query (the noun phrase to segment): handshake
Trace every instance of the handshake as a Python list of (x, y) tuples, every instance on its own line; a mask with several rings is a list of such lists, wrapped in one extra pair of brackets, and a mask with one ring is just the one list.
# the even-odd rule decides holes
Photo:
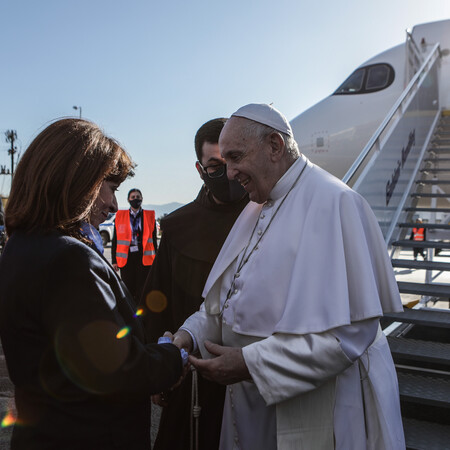
[(192, 352), (193, 344), (191, 336), (186, 332), (180, 329), (174, 336), (170, 331), (166, 331), (163, 336), (159, 338), (157, 343), (160, 344), (171, 343), (175, 345), (179, 348), (181, 354), (183, 365), (182, 375), (175, 385), (170, 388), (169, 391), (152, 395), (151, 399), (154, 404), (164, 407), (168, 405), (168, 399), (170, 395), (170, 392), (177, 388), (183, 381), (190, 368), (189, 357), (189, 353)]
[[(217, 383), (227, 385), (250, 379), (251, 377), (244, 359), (241, 348), (235, 347), (228, 347), (205, 341), (204, 346), (207, 351), (214, 356), (212, 359), (203, 359), (193, 356), (194, 344), (191, 335), (187, 331), (180, 329), (174, 334), (166, 331), (163, 337), (158, 339), (158, 344), (162, 338), (164, 343), (171, 343), (179, 348), (183, 359), (184, 368), (180, 380), (169, 390), (171, 391), (180, 385), (191, 367), (196, 369), (204, 378)], [(167, 406), (167, 401), (168, 393), (162, 393), (151, 396), (153, 403), (163, 406)]]

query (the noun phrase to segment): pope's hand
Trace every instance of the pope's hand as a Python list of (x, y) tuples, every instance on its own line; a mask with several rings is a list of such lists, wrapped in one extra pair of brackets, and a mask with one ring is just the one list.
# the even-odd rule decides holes
[(190, 334), (184, 330), (179, 330), (173, 335), (169, 332), (164, 333), (164, 336), (168, 336), (172, 338), (172, 343), (178, 347), (179, 349), (184, 348), (188, 353), (192, 352), (193, 346), (193, 344), (192, 339)]
[(206, 341), (204, 344), (207, 351), (216, 357), (212, 359), (199, 359), (191, 355), (189, 357), (190, 363), (206, 378), (217, 383), (227, 385), (250, 379), (251, 377), (242, 354), (242, 349), (234, 347), (226, 347)]

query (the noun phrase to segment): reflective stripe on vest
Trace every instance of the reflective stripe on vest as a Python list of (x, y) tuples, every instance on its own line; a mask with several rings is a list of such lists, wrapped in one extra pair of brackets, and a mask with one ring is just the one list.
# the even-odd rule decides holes
[(142, 239), (143, 245), (143, 264), (146, 266), (152, 265), (155, 258), (155, 249), (152, 237), (155, 226), (155, 211), (151, 210), (143, 210), (143, 222), (145, 226)]
[[(115, 223), (117, 240), (116, 257), (118, 267), (124, 267), (127, 262), (132, 237), (132, 233), (130, 219), (130, 210), (119, 210), (116, 214)], [(155, 248), (154, 248), (152, 236), (155, 225), (155, 211), (143, 210), (142, 224), (143, 230), (142, 229), (143, 255), (143, 265), (147, 266), (152, 265), (155, 255)]]
[(424, 228), (413, 228), (413, 240), (416, 241), (424, 241)]

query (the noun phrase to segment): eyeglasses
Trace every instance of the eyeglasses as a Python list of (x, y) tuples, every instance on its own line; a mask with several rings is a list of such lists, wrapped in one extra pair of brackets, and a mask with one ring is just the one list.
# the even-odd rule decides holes
[(198, 160), (198, 163), (204, 173), (206, 173), (208, 177), (213, 178), (218, 178), (222, 176), (226, 173), (226, 164), (215, 164), (208, 166), (202, 166), (202, 165)]

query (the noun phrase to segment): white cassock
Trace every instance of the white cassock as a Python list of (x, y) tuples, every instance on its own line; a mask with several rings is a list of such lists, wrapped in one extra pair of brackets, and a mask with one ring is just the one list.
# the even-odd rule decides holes
[[(221, 450), (322, 449), (362, 450), (405, 449), (397, 379), (387, 340), (379, 328), (378, 318), (388, 311), (402, 311), (400, 296), (378, 223), (366, 201), (340, 181), (301, 156), (277, 183), (265, 204), (249, 203), (236, 221), (211, 271), (203, 293), (205, 300), (200, 311), (188, 318), (182, 326), (193, 334), (204, 358), (210, 357), (202, 343), (207, 340), (226, 346), (240, 347), (253, 380), (227, 386), (221, 437)], [(248, 263), (241, 264), (249, 254)]]

